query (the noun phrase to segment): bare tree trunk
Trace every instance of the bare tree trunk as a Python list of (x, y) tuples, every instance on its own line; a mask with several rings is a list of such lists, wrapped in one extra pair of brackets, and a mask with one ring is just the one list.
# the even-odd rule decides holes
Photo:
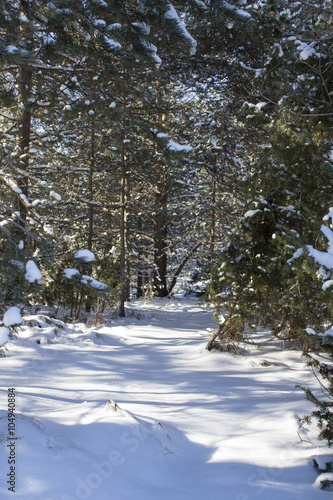
[[(144, 271), (142, 263), (143, 261), (143, 252), (141, 244), (139, 242), (138, 255), (138, 262), (137, 281), (137, 285), (136, 298), (140, 298), (143, 297), (144, 293), (144, 289), (143, 288), (144, 284), (143, 275)], [(138, 231), (142, 232), (142, 219), (143, 218), (139, 217), (138, 222)]]
[(122, 160), (121, 195), (120, 232), (120, 274), (121, 290), (119, 312), (120, 317), (125, 317), (125, 302), (126, 298), (125, 281), (126, 275), (126, 249), (125, 226), (125, 219), (126, 215), (125, 206), (125, 175), (124, 152), (124, 145), (122, 145)]
[(214, 348), (214, 344), (216, 340), (218, 337), (223, 335), (224, 328), (227, 326), (229, 321), (233, 315), (235, 310), (238, 305), (239, 296), (237, 296), (234, 301), (233, 305), (232, 305), (226, 318), (224, 318), (223, 323), (220, 323), (217, 329), (212, 334), (206, 346), (206, 349), (210, 351)]
[[(93, 180), (95, 169), (95, 153), (96, 149), (95, 124), (95, 115), (93, 114), (91, 118), (90, 150), (90, 157), (88, 179), (88, 198), (90, 202), (88, 210), (88, 231), (87, 244), (88, 250), (92, 251), (92, 247), (94, 228), (94, 209), (93, 205), (94, 197), (94, 189)], [(88, 293), (85, 306), (85, 311), (90, 314), (91, 311), (92, 303), (91, 298)], [(95, 83), (93, 89), (93, 102), (95, 97)], [(91, 275), (91, 269), (89, 269), (88, 274)]]
[(138, 270), (137, 279), (137, 285), (136, 298), (140, 298), (143, 297), (143, 277), (142, 270), (140, 269)]
[[(158, 297), (164, 297), (168, 296), (167, 283), (167, 251), (168, 245), (167, 241), (168, 233), (168, 216), (167, 212), (168, 204), (167, 181), (167, 175), (163, 167), (157, 167), (156, 170), (157, 175), (156, 179), (155, 196), (155, 212), (153, 225), (154, 229), (154, 263), (153, 288)], [(157, 96), (156, 104), (158, 109), (162, 109), (163, 100), (160, 94), (164, 92), (160, 87), (160, 83), (158, 79), (156, 80)], [(159, 130), (162, 130), (163, 124), (166, 116), (162, 113), (158, 113), (156, 119)], [(154, 144), (154, 154), (158, 154), (156, 142)]]
[(126, 262), (125, 285), (125, 301), (129, 302), (130, 300), (131, 285), (130, 281), (131, 273), (130, 250), (130, 243), (129, 218), (130, 194), (131, 196), (130, 181), (130, 173), (129, 166), (128, 162), (125, 162), (125, 171), (124, 175), (125, 191), (125, 202), (126, 206), (125, 215), (125, 250), (126, 254), (125, 255)]
[(213, 176), (212, 197), (212, 202), (211, 221), (211, 225), (210, 246), (210, 277), (211, 285), (213, 285), (214, 274), (215, 262), (215, 246), (216, 224), (216, 166), (215, 164), (213, 173), (214, 177)]
[(120, 275), (121, 289), (120, 294), (119, 317), (125, 317), (126, 286), (126, 210), (126, 167), (125, 146), (124, 142), (126, 130), (126, 90), (124, 85), (123, 90), (123, 104), (122, 108), (123, 114), (121, 156), (121, 185), (120, 202), (121, 206), (120, 213)]
[(188, 261), (191, 257), (196, 251), (204, 242), (200, 241), (193, 247), (180, 264), (178, 268), (174, 274), (173, 279), (170, 286), (168, 291), (168, 295), (171, 295), (172, 291), (176, 284), (177, 280), (178, 277)]
[[(28, 173), (29, 167), (29, 154), (31, 135), (31, 113), (30, 109), (31, 105), (30, 101), (32, 85), (32, 69), (29, 65), (21, 64), (19, 67), (18, 102), (20, 110), (18, 118), (18, 127), (19, 131), (18, 142), (18, 167)], [(24, 22), (21, 27), (20, 31), (21, 41), (23, 45), (29, 49), (32, 47), (33, 35), (29, 22)], [(21, 218), (19, 223), (24, 227), (27, 215), (27, 207), (21, 196), (16, 199), (16, 206)], [(21, 189), (23, 197), (28, 197), (28, 180), (27, 176), (23, 175), (18, 177), (17, 182), (18, 187)], [(29, 3), (22, 1), (21, 6), (22, 13), (28, 20), (30, 16), (29, 7)]]
[(94, 197), (94, 192), (93, 179), (95, 168), (95, 151), (96, 147), (95, 142), (95, 116), (93, 115), (91, 119), (91, 126), (90, 149), (90, 164), (88, 178), (88, 198), (90, 202), (88, 212), (88, 232), (87, 245), (89, 250), (92, 250), (93, 231), (94, 221), (94, 209), (93, 205)]
[(164, 297), (168, 296), (167, 283), (166, 279), (167, 273), (167, 252), (166, 254), (168, 230), (167, 221), (167, 193), (165, 192), (163, 184), (159, 186), (157, 191), (155, 194), (155, 209), (154, 232), (154, 274), (153, 285), (158, 297)]

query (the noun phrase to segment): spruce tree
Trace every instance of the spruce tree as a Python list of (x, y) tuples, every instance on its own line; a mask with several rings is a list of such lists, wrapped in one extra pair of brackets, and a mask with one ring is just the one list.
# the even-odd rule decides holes
[[(262, 20), (258, 25), (260, 34), (267, 35), (267, 26), (271, 26), (275, 35), (269, 44), (265, 64), (258, 68), (254, 62), (241, 65), (253, 84), (252, 91), (243, 107), (246, 121), (251, 128), (257, 127), (263, 145), (254, 151), (256, 158), (252, 163), (246, 181), (243, 185), (245, 204), (240, 207), (240, 222), (222, 256), (221, 277), (220, 286), (229, 291), (226, 302), (228, 311), (226, 323), (220, 327), (207, 347), (211, 348), (215, 339), (224, 332), (235, 331), (239, 335), (259, 322), (273, 328), (274, 332), (296, 342), (307, 324), (315, 323), (321, 310), (320, 302), (301, 268), (297, 270), (291, 263), (295, 250), (314, 238), (318, 230), (318, 223), (325, 212), (329, 200), (332, 178), (328, 162), (331, 145), (331, 132), (327, 125), (331, 120), (331, 48), (327, 42), (329, 17), (322, 4), (310, 8), (298, 2), (286, 11), (284, 2), (263, 2), (260, 10), (251, 14)], [(265, 58), (261, 56), (258, 62), (262, 63)]]

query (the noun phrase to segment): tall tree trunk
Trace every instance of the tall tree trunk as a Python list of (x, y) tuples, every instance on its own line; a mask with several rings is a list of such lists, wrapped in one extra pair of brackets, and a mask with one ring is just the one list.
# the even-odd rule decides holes
[(143, 297), (143, 274), (141, 269), (138, 270), (137, 279), (137, 285), (136, 298), (140, 298)]
[[(19, 168), (27, 172), (29, 168), (29, 154), (31, 131), (31, 114), (28, 101), (30, 94), (32, 79), (32, 71), (26, 66), (21, 66), (19, 69), (20, 78), (19, 87), (19, 103), (23, 107), (18, 120), (19, 132), (18, 144), (19, 150), (18, 156), (19, 158)], [(26, 197), (28, 197), (28, 178), (23, 175), (18, 178), (17, 185), (22, 190), (22, 194)], [(21, 223), (24, 224), (27, 214), (27, 208), (20, 196), (18, 199), (18, 209), (21, 215)]]
[[(167, 241), (168, 233), (168, 213), (167, 174), (162, 166), (156, 166), (156, 172), (157, 174), (155, 192), (155, 216), (153, 224), (154, 228), (154, 263), (153, 286), (155, 294), (159, 297), (164, 297), (168, 296), (167, 281), (167, 251), (168, 245)], [(157, 98), (156, 102), (158, 111), (163, 109), (163, 100), (162, 95), (164, 91), (160, 84), (160, 82), (157, 77), (156, 82)], [(165, 118), (164, 112), (158, 112), (156, 120), (158, 130), (163, 130)], [(157, 144), (154, 142), (154, 154), (158, 156)]]
[[(137, 281), (136, 298), (140, 298), (143, 297), (143, 273), (142, 264), (143, 254), (142, 249), (140, 244), (139, 242), (138, 255), (138, 262)], [(142, 219), (140, 216), (138, 219), (138, 231), (142, 231)]]
[(167, 215), (167, 205), (168, 199), (167, 194), (164, 189), (164, 182), (163, 185), (159, 185), (157, 192), (155, 194), (155, 209), (154, 232), (154, 274), (153, 283), (154, 289), (158, 297), (164, 297), (168, 296), (167, 282), (166, 278), (167, 274), (167, 238), (168, 234)]
[(124, 141), (126, 132), (126, 90), (124, 85), (123, 90), (123, 103), (122, 108), (123, 114), (121, 154), (121, 185), (120, 202), (121, 206), (120, 213), (120, 275), (121, 289), (120, 294), (119, 317), (125, 317), (126, 286), (126, 166), (125, 145)]
[(125, 204), (126, 200), (125, 193), (125, 172), (124, 149), (124, 145), (122, 145), (121, 162), (121, 195), (120, 203), (121, 201), (120, 218), (120, 275), (121, 289), (120, 300), (119, 313), (120, 317), (125, 317), (126, 285), (125, 287), (126, 273), (126, 244), (125, 227), (126, 213)]
[(93, 231), (94, 219), (94, 209), (93, 205), (94, 197), (94, 192), (93, 179), (95, 168), (95, 151), (96, 147), (95, 142), (95, 116), (93, 115), (91, 119), (91, 126), (90, 149), (90, 162), (88, 178), (88, 198), (90, 202), (88, 210), (88, 232), (87, 245), (89, 250), (92, 250)]
[[(90, 157), (88, 179), (88, 199), (91, 203), (89, 204), (88, 213), (88, 229), (87, 244), (88, 250), (92, 251), (92, 247), (94, 228), (94, 209), (93, 205), (94, 197), (94, 190), (93, 179), (95, 168), (95, 153), (96, 149), (95, 124), (95, 114), (93, 114), (91, 118), (90, 150)], [(91, 312), (92, 302), (91, 298), (88, 293), (85, 306), (85, 310), (88, 314)], [(95, 84), (94, 82), (93, 91), (93, 102), (95, 99)], [(91, 275), (91, 269), (89, 269), (88, 274)]]
[[(145, 274), (144, 263), (144, 252), (140, 241), (139, 240), (138, 249), (138, 262), (137, 279), (137, 283), (136, 298), (140, 298), (144, 296), (144, 278)], [(141, 232), (143, 228), (141, 215), (140, 217), (139, 215), (138, 222), (138, 231)]]
[(125, 214), (125, 253), (126, 266), (125, 281), (125, 301), (129, 302), (131, 289), (130, 282), (131, 272), (130, 249), (130, 241), (129, 218), (129, 211), (131, 190), (130, 187), (130, 172), (128, 163), (126, 160), (125, 165), (124, 181), (125, 189), (125, 203), (126, 207)]
[(210, 247), (210, 280), (212, 286), (213, 284), (214, 275), (215, 261), (215, 246), (216, 224), (216, 165), (214, 166), (213, 175), (212, 198), (211, 222)]
[[(18, 126), (19, 131), (18, 142), (18, 168), (28, 172), (29, 168), (29, 154), (31, 135), (31, 105), (30, 101), (32, 85), (32, 68), (28, 65), (22, 63), (19, 67), (18, 102), (19, 107)], [(20, 33), (21, 42), (28, 50), (32, 49), (33, 35), (29, 21), (24, 21), (21, 26)], [(25, 228), (27, 213), (27, 207), (22, 197), (18, 197), (16, 201), (16, 207), (20, 214), (20, 224)], [(24, 175), (20, 175), (17, 180), (17, 186), (21, 189), (23, 197), (28, 197), (28, 177)], [(29, 2), (21, 1), (21, 11), (26, 19), (30, 19)]]

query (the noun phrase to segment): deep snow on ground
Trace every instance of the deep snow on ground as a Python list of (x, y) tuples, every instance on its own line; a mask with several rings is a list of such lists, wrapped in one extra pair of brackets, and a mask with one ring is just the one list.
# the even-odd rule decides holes
[[(208, 328), (214, 328), (211, 310), (190, 299), (156, 299), (129, 304), (135, 314), (125, 319), (104, 318), (104, 324), (97, 326), (82, 323), (68, 324), (48, 319), (42, 314), (24, 317), (25, 323), (17, 332), (17, 336), (6, 345), (6, 357), (0, 359), (1, 394), (0, 431), (0, 498), (27, 500), (67, 500), (80, 499), (103, 500), (276, 500), (310, 500), (328, 499), (331, 494), (313, 486), (318, 475), (311, 464), (311, 457), (326, 454), (325, 443), (317, 443), (315, 429), (299, 431), (297, 419), (313, 409), (295, 384), (316, 387), (317, 383), (298, 351), (280, 351), (276, 342), (269, 340), (262, 332), (262, 343), (248, 344), (246, 356), (206, 351), (205, 345), (209, 336)], [(8, 491), (6, 475), (9, 471), (7, 388), (16, 388), (15, 493)]]

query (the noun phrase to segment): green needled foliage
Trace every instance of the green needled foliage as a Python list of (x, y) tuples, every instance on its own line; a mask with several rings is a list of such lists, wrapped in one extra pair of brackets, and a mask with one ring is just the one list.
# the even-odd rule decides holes
[[(105, 279), (117, 288), (123, 280), (125, 264), (128, 283), (134, 270), (142, 271), (142, 256), (149, 253), (149, 287), (154, 275), (155, 289), (160, 287), (158, 280), (163, 279), (162, 294), (167, 294), (164, 261), (171, 245), (165, 234), (158, 236), (161, 217), (168, 218), (180, 191), (174, 184), (185, 166), (180, 166), (180, 157), (192, 151), (186, 134), (180, 128), (179, 103), (175, 112), (169, 90), (158, 90), (159, 85), (172, 86), (171, 70), (166, 71), (165, 80), (155, 73), (165, 59), (168, 68), (180, 47), (184, 52), (183, 60), (195, 54), (197, 43), (187, 24), (192, 18), (193, 6), (191, 2), (171, 3), (165, 0), (142, 2), (87, 0), (72, 1), (56, 0), (52, 2), (23, 0), (16, 2), (4, 0), (0, 7), (1, 38), (0, 42), (1, 156), (1, 214), (2, 296), (11, 303), (31, 301), (33, 294), (25, 294), (24, 266), (20, 273), (9, 264), (13, 259), (25, 266), (29, 259), (34, 258), (42, 270), (48, 290), (46, 294), (50, 300), (58, 295), (51, 290), (50, 283), (65, 266), (68, 253), (79, 247), (94, 248), (107, 262)], [(138, 217), (132, 201), (142, 189), (144, 179), (154, 178), (148, 191), (149, 199), (154, 198), (158, 213), (143, 227), (144, 217)], [(167, 180), (165, 189), (173, 193), (167, 204), (153, 194), (158, 182), (155, 171), (174, 170)], [(147, 253), (147, 241), (155, 239), (160, 247), (152, 261), (152, 245)], [(222, 2), (217, 8), (224, 14), (235, 10), (230, 3)], [(208, 15), (216, 8), (208, 3), (203, 9)], [(157, 134), (171, 132), (169, 139), (164, 142)], [(186, 260), (186, 253), (175, 269), (175, 276)], [(138, 245), (139, 233), (144, 233), (146, 243)], [(118, 257), (118, 269), (113, 268), (117, 257), (110, 256), (111, 248)], [(126, 252), (141, 256), (119, 259)], [(199, 242), (190, 240), (189, 251)], [(164, 98), (157, 102), (156, 97), (159, 93)], [(123, 231), (122, 244), (119, 235)]]
[(314, 358), (311, 362), (328, 384), (325, 401), (305, 388), (306, 396), (319, 408), (303, 421), (317, 418), (321, 437), (332, 443), (332, 407), (331, 337), (325, 333), (333, 321), (331, 289), (322, 288), (323, 279), (329, 279), (331, 268), (325, 271), (315, 259), (316, 252), (331, 251), (321, 231), (322, 220), (331, 205), (333, 176), (332, 153), (332, 122), (333, 118), (332, 95), (332, 45), (331, 40), (332, 2), (305, 3), (301, 2), (261, 2), (260, 9), (254, 5), (253, 17), (258, 21), (253, 31), (259, 35), (257, 47), (264, 51), (261, 56), (260, 65), (250, 61), (240, 64), (251, 90), (243, 108), (246, 122), (251, 130), (256, 129), (261, 138), (253, 156), (247, 178), (241, 184), (244, 196), (239, 208), (239, 221), (223, 251), (215, 301), (218, 315), (225, 314), (224, 319), (208, 344), (209, 349), (216, 347), (224, 348), (232, 338), (239, 341), (259, 324), (269, 328), (290, 346), (297, 345), (306, 351), (317, 348), (328, 355), (327, 364)]

